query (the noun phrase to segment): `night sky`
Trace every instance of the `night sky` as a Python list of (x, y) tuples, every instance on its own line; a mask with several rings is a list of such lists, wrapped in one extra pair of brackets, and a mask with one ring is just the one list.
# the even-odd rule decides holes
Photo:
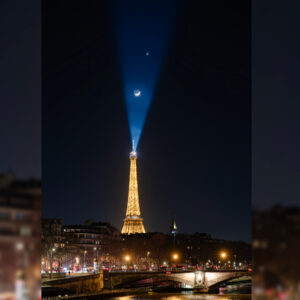
[[(218, 237), (250, 240), (250, 154), (249, 51), (249, 11), (247, 7), (202, 4), (201, 8), (195, 6), (196, 2), (186, 1), (186, 6), (181, 9), (160, 72), (151, 107), (140, 142), (138, 166), (141, 204), (147, 230), (168, 231), (171, 215), (175, 216), (181, 232), (207, 231)], [(97, 220), (109, 221), (120, 228), (126, 207), (129, 164), (130, 138), (124, 98), (120, 62), (114, 28), (105, 3), (91, 2), (79, 5), (49, 2), (44, 4), (43, 83), (43, 154), (43, 215), (50, 217), (63, 217), (66, 223), (80, 223), (91, 216)], [(299, 177), (300, 125), (299, 120), (299, 41), (300, 27), (298, 15), (299, 1), (257, 1), (253, 2), (252, 24), (253, 32), (252, 47), (253, 118), (252, 127), (253, 182), (253, 205), (265, 208), (275, 203), (297, 204), (300, 192)], [(13, 168), (18, 177), (41, 177), (41, 29), (40, 0), (16, 1), (5, 0), (0, 3), (0, 27), (1, 107), (0, 111), (1, 149), (0, 172)]]
[[(251, 188), (251, 106), (250, 83), (250, 7), (247, 3), (231, 6), (220, 1), (219, 7), (208, 3), (199, 5), (199, 1), (179, 2), (177, 20), (174, 24), (153, 95), (153, 99), (138, 147), (138, 175), (141, 206), (146, 230), (168, 232), (172, 215), (175, 216), (180, 232), (208, 232), (217, 238), (250, 240)], [(123, 83), (117, 37), (113, 14), (113, 5), (107, 7), (106, 2), (90, 1), (84, 4), (46, 3), (43, 8), (43, 211), (44, 217), (62, 217), (65, 223), (80, 223), (89, 218), (110, 222), (120, 229), (125, 215), (129, 175), (129, 155), (131, 144), (123, 92)]]
[(300, 32), (299, 14), (300, 10), (300, 2), (296, 0), (280, 1), (263, 1), (255, 0), (253, 7), (253, 58), (252, 62), (253, 70), (253, 136), (253, 196), (252, 201), (253, 205), (259, 208), (266, 208), (277, 203), (299, 206), (300, 183), (300, 140), (299, 136), (300, 128), (299, 118), (300, 114), (300, 87), (299, 83), (300, 73), (300, 44), (299, 40)]
[(34, 177), (41, 178), (41, 16), (40, 12), (41, 8), (40, 1), (36, 0), (24, 1), (17, 1), (5, 0), (0, 2), (0, 118), (0, 173), (10, 170), (14, 171), (17, 177), (22, 178)]

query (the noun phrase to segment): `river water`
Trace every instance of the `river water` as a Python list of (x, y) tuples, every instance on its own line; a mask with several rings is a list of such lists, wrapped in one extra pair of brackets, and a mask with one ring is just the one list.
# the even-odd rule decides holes
[(109, 299), (120, 300), (149, 300), (153, 299), (154, 300), (158, 299), (169, 300), (250, 300), (251, 298), (251, 294), (226, 294), (222, 295), (204, 294), (191, 294), (193, 293), (188, 294), (180, 293), (173, 294), (159, 293), (155, 293), (151, 295), (147, 294), (144, 295), (126, 296), (111, 298)]

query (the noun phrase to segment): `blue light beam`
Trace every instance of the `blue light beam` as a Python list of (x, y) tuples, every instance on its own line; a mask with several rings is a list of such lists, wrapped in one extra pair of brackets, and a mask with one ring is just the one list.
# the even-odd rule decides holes
[(126, 105), (131, 138), (134, 142), (136, 151), (143, 129), (147, 115), (153, 96), (159, 71), (169, 38), (171, 29), (176, 12), (176, 1), (172, 0), (153, 0), (149, 1), (133, 0), (119, 0), (115, 1), (117, 39), (122, 73), (124, 97)]

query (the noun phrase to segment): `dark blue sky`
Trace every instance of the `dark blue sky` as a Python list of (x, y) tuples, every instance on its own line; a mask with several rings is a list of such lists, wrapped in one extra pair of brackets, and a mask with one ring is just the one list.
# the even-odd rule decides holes
[[(159, 82), (140, 145), (139, 174), (142, 208), (147, 230), (168, 230), (171, 212), (175, 214), (181, 231), (207, 231), (220, 237), (223, 228), (229, 228), (225, 237), (240, 238), (244, 232), (248, 236), (249, 205), (242, 193), (234, 197), (232, 191), (242, 190), (247, 197), (244, 186), (233, 180), (228, 186), (233, 168), (239, 176), (238, 164), (232, 164), (230, 152), (239, 154), (240, 144), (231, 137), (224, 134), (229, 129), (222, 115), (232, 116), (234, 110), (226, 110), (226, 106), (210, 100), (226, 86), (240, 88), (240, 84), (232, 83), (228, 78), (234, 78), (239, 68), (232, 64), (237, 54), (229, 55), (232, 44), (238, 53), (244, 47), (242, 29), (237, 28), (236, 8), (218, 6), (209, 9), (209, 4), (202, 4), (201, 12), (192, 13), (192, 1), (189, 6), (181, 11), (188, 16), (177, 26), (160, 75)], [(130, 138), (122, 88), (121, 69), (113, 30), (109, 27), (105, 4), (101, 8), (92, 2), (83, 7), (74, 3), (67, 7), (62, 3), (53, 5), (44, 19), (48, 26), (48, 49), (44, 55), (45, 83), (43, 119), (43, 177), (43, 212), (45, 216), (61, 216), (69, 223), (78, 223), (90, 216), (96, 219), (107, 220), (119, 226), (124, 215), (127, 195)], [(282, 1), (254, 1), (253, 12), (253, 124), (252, 128), (253, 170), (253, 205), (264, 207), (277, 203), (297, 204), (299, 197), (299, 109), (299, 22), (298, 18), (299, 2), (295, 0)], [(40, 1), (5, 1), (0, 3), (1, 29), (1, 44), (0, 53), (1, 75), (0, 87), (1, 97), (0, 123), (1, 133), (1, 151), (0, 170), (13, 169), (19, 177), (39, 176), (41, 167), (41, 64)], [(242, 203), (246, 203), (237, 219), (229, 212)], [(223, 216), (222, 222), (209, 222), (217, 208)], [(224, 199), (223, 205), (213, 205), (213, 198)], [(227, 40), (226, 31), (232, 30), (238, 34)], [(219, 119), (226, 125), (218, 135)], [(204, 116), (213, 110), (217, 113), (211, 115), (210, 123)], [(227, 164), (210, 158), (226, 157)], [(222, 49), (223, 58), (218, 60), (217, 49)], [(217, 138), (219, 147), (210, 147)], [(202, 110), (198, 110), (197, 101), (202, 105)], [(227, 146), (233, 141), (236, 148)], [(201, 39), (201, 47), (194, 43)], [(226, 76), (232, 67), (232, 76)], [(244, 165), (240, 163), (240, 169), (245, 170)], [(218, 39), (223, 43), (216, 46)], [(206, 133), (208, 127), (213, 130)]]
[(266, 208), (276, 203), (299, 206), (300, 183), (300, 163), (299, 159), (300, 147), (300, 140), (299, 136), (300, 128), (299, 116), (300, 112), (300, 87), (299, 83), (300, 73), (300, 44), (299, 40), (300, 32), (300, 24), (299, 20), (300, 2), (296, 0), (280, 1), (261, 1), (255, 0), (253, 8), (253, 58), (252, 62), (253, 68), (253, 146), (253, 197), (252, 203), (257, 207)]
[[(250, 44), (250, 7), (246, 3), (231, 7), (221, 1), (218, 10), (213, 4), (196, 1), (182, 1), (156, 78), (157, 82), (152, 101), (139, 144), (138, 173), (141, 207), (147, 231), (168, 231), (173, 213), (181, 232), (207, 232), (219, 238), (250, 240), (251, 223), (251, 151)], [(72, 6), (61, 3), (44, 6), (43, 29), (43, 215), (49, 217), (62, 217), (66, 223), (80, 223), (89, 218), (108, 221), (120, 228), (125, 214), (128, 190), (130, 138), (124, 95), (124, 72), (116, 26), (105, 2), (92, 1), (84, 5), (73, 2)], [(150, 26), (156, 23), (154, 19), (148, 21)], [(152, 47), (157, 48), (155, 38)], [(144, 52), (150, 49), (145, 47)]]
[(41, 8), (40, 1), (13, 1), (5, 0), (0, 2), (0, 92), (1, 98), (0, 121), (0, 131), (1, 135), (0, 144), (0, 173), (9, 169), (14, 171), (18, 177), (26, 178), (31, 176), (40, 178), (41, 174), (41, 16), (40, 12)]
[[(112, 1), (111, 14), (112, 12), (117, 44), (118, 59), (120, 62), (121, 76), (123, 88), (123, 95), (126, 105), (131, 137), (135, 142), (135, 147), (137, 147), (154, 93), (162, 62), (165, 58), (167, 47), (171, 38), (172, 31), (177, 12), (177, 1), (172, 0), (158, 1), (160, 0), (149, 1), (129, 0), (127, 1)], [(137, 98), (133, 93), (136, 89), (141, 93)]]

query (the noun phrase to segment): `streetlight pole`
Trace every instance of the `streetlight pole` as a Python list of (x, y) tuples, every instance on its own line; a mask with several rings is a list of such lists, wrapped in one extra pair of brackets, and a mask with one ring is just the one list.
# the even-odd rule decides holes
[(86, 258), (87, 250), (84, 250), (84, 258), (83, 267), (86, 268)]
[(94, 247), (94, 250), (96, 254), (94, 255), (96, 255), (95, 260), (94, 268), (94, 272), (98, 271), (98, 247)]
[[(224, 251), (223, 251), (220, 253), (221, 261), (226, 259), (227, 257), (227, 253)], [(224, 265), (224, 260), (223, 263)], [(224, 266), (223, 267), (224, 269)]]
[(174, 253), (172, 256), (172, 258), (175, 264), (175, 271), (176, 269), (176, 261), (178, 260), (179, 256), (177, 253)]
[(55, 252), (55, 248), (52, 248), (49, 250), (50, 254), (50, 277), (52, 280), (53, 265), (53, 252)]
[(128, 273), (128, 269), (130, 258), (130, 256), (128, 255), (126, 255), (124, 259), (125, 259), (126, 263), (127, 270), (126, 270)]

